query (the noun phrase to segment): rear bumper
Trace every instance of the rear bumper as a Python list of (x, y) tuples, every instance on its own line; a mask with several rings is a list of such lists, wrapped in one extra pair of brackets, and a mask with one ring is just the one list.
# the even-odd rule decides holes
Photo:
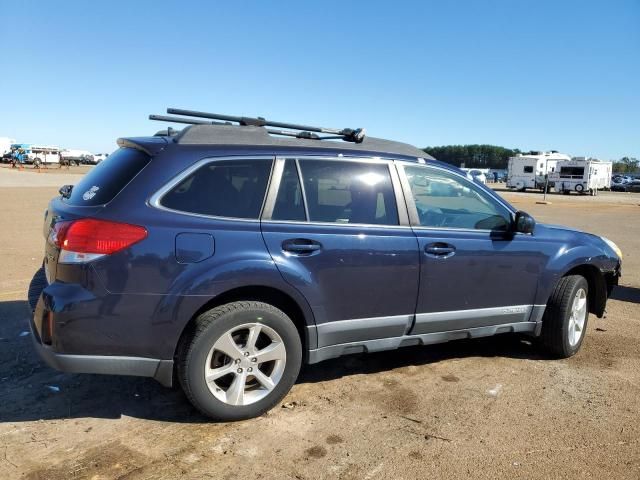
[[(105, 374), (150, 377), (155, 379), (164, 386), (171, 387), (173, 383), (173, 360), (161, 359), (144, 356), (116, 355), (96, 355), (91, 352), (73, 353), (65, 353), (64, 341), (65, 329), (59, 324), (55, 329), (59, 336), (53, 342), (43, 325), (44, 318), (53, 310), (53, 305), (66, 306), (78, 298), (91, 300), (92, 295), (78, 285), (47, 285), (42, 268), (36, 274), (30, 286), (29, 299), (33, 309), (33, 316), (29, 322), (34, 348), (45, 363), (56, 370), (73, 373)], [(71, 329), (67, 333), (72, 337), (84, 340), (83, 342), (75, 342), (95, 347), (101, 345), (100, 341), (110, 335), (90, 336), (96, 330), (91, 328), (92, 323), (88, 329), (82, 329), (79, 333)], [(71, 319), (64, 318), (64, 314), (56, 313), (53, 317), (61, 316), (72, 325), (78, 325), (92, 317), (75, 316)], [(101, 353), (98, 348), (95, 353)], [(56, 297), (53, 292), (60, 294)], [(47, 294), (47, 288), (51, 291)]]
[(152, 377), (166, 387), (171, 387), (173, 383), (173, 361), (139, 357), (63, 354), (55, 352), (52, 348), (42, 344), (33, 323), (30, 324), (34, 347), (41, 358), (47, 365), (57, 370), (70, 373), (80, 373), (103, 374)]

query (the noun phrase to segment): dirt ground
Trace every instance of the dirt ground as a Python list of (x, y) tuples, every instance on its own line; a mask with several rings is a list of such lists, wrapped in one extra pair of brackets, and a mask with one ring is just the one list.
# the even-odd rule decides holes
[[(606, 236), (617, 242), (625, 253), (622, 286), (615, 290), (604, 320), (590, 316), (588, 334), (580, 354), (568, 360), (551, 360), (541, 355), (530, 343), (508, 336), (347, 357), (309, 366), (281, 405), (259, 419), (229, 424), (214, 424), (196, 413), (179, 390), (167, 390), (150, 379), (61, 374), (43, 365), (33, 352), (27, 325), (26, 287), (40, 263), (43, 250), (42, 217), (48, 199), (56, 194), (57, 185), (30, 187), (0, 187), (0, 382), (0, 479), (55, 479), (274, 479), (556, 478), (640, 478), (640, 195), (608, 193), (595, 198), (551, 195), (552, 205), (538, 205), (541, 195), (505, 193), (506, 198), (541, 221), (568, 225)], [(40, 174), (24, 172), (24, 185), (29, 185), (31, 176)]]

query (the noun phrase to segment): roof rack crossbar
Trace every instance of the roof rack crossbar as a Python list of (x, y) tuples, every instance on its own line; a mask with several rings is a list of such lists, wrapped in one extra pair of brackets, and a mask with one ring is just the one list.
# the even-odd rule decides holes
[(229, 123), (221, 122), (216, 122), (203, 120), (189, 119), (179, 117), (164, 115), (157, 115), (153, 114), (148, 116), (150, 120), (163, 121), (175, 123), (189, 124), (194, 125), (229, 125)]
[[(173, 108), (168, 108), (166, 113), (175, 115), (186, 116), (238, 123), (239, 125), (246, 126), (274, 127), (307, 132), (313, 132), (331, 134), (336, 137), (317, 137), (320, 138), (340, 138), (344, 140), (356, 143), (360, 143), (364, 140), (365, 134), (365, 130), (361, 128), (355, 129), (348, 128), (338, 129), (301, 125), (282, 122), (271, 121), (261, 117), (243, 117), (189, 110)], [(304, 136), (298, 138), (309, 138)]]
[[(202, 120), (184, 118), (166, 115), (155, 115), (153, 114), (148, 116), (150, 120), (171, 122), (174, 123), (179, 123), (193, 125), (232, 125), (228, 122), (221, 122)], [(303, 139), (312, 139), (319, 140), (344, 138), (341, 136), (318, 136), (317, 134), (307, 131), (299, 131), (299, 132), (276, 129), (265, 129), (270, 134), (275, 135), (288, 136)]]

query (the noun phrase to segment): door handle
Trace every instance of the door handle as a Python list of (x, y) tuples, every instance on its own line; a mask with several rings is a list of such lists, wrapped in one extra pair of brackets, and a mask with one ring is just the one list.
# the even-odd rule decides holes
[(297, 254), (311, 254), (320, 251), (322, 247), (320, 243), (312, 240), (304, 239), (297, 239), (293, 240), (287, 240), (282, 243), (282, 249), (287, 252)]
[(450, 256), (454, 254), (456, 250), (454, 246), (446, 243), (436, 242), (426, 246), (425, 249), (426, 254), (432, 256), (441, 258), (445, 258)]

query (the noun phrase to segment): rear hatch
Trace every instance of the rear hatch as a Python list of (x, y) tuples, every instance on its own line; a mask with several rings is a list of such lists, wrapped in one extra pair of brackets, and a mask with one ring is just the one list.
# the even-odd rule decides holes
[[(150, 157), (147, 153), (131, 148), (120, 148), (90, 171), (74, 186), (66, 191), (59, 197), (52, 199), (45, 214), (43, 231), (46, 241), (44, 261), (44, 268), (48, 284), (52, 283), (58, 276), (58, 261), (73, 264), (83, 264), (101, 256), (106, 252), (105, 248), (113, 248), (112, 236), (119, 234), (113, 232), (113, 222), (100, 223), (94, 220), (114, 197), (149, 163)], [(96, 231), (101, 232), (106, 237), (98, 243), (95, 237)], [(75, 241), (65, 237), (71, 232), (75, 232)], [(60, 255), (63, 250), (67, 258), (60, 260)], [(98, 251), (90, 251), (97, 246)], [(73, 255), (69, 256), (70, 251)]]

